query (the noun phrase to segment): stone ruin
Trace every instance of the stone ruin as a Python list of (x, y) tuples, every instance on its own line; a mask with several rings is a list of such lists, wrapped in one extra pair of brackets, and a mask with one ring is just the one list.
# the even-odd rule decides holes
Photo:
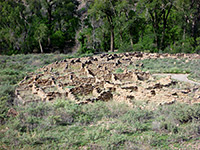
[[(142, 66), (144, 64), (137, 64), (137, 60), (155, 58), (178, 58), (183, 57), (189, 59), (199, 59), (200, 56), (196, 54), (157, 54), (134, 52), (135, 53), (112, 54), (104, 54), (96, 55), (91, 57), (75, 58), (68, 59), (53, 63), (40, 69), (34, 74), (32, 73), (27, 76), (19, 83), (15, 93), (18, 104), (24, 105), (31, 102), (37, 102), (42, 101), (46, 102), (53, 101), (57, 99), (63, 99), (75, 101), (78, 104), (85, 104), (97, 101), (107, 101), (112, 100), (118, 102), (124, 102), (132, 106), (136, 101), (140, 101), (144, 102), (144, 106), (157, 105), (161, 105), (172, 104), (176, 102), (196, 103), (200, 103), (200, 87), (189, 86), (191, 88), (183, 89), (171, 88), (179, 82), (171, 80), (170, 76), (164, 77), (157, 79), (147, 72), (143, 72), (139, 70), (129, 69), (129, 66), (134, 65)], [(120, 68), (120, 71), (115, 71)]]

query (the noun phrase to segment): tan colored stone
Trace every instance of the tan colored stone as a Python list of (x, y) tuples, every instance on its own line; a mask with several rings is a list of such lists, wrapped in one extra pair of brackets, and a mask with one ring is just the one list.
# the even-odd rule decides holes
[(108, 82), (107, 82), (104, 84), (104, 88), (107, 90), (111, 91), (115, 91), (116, 89), (115, 85)]
[(137, 88), (136, 84), (127, 84), (120, 87), (123, 89), (135, 91), (138, 91), (138, 86)]
[(132, 77), (133, 81), (138, 81), (138, 77), (136, 73), (134, 72), (133, 71)]
[(95, 76), (93, 72), (90, 70), (86, 68), (85, 67), (85, 71), (87, 75), (87, 77), (92, 77), (93, 78)]
[(98, 97), (101, 91), (99, 88), (94, 88), (93, 91), (93, 93), (92, 93), (94, 97)]
[[(198, 59), (200, 55), (186, 55), (180, 54), (176, 55), (166, 54), (156, 54), (133, 52), (134, 53), (114, 54), (103, 54), (92, 57), (74, 58), (54, 63), (37, 70), (40, 72), (45, 72), (34, 75), (33, 73), (29, 75), (29, 78), (22, 80), (15, 92), (16, 97), (21, 103), (25, 104), (42, 100), (47, 101), (52, 101), (59, 97), (67, 98), (71, 100), (77, 101), (78, 104), (87, 104), (99, 100), (107, 101), (111, 99), (118, 101), (123, 101), (132, 106), (132, 99), (147, 102), (146, 105), (157, 104), (166, 105), (174, 103), (173, 100), (181, 102), (196, 103), (200, 101), (200, 95), (198, 89), (194, 90), (190, 88), (183, 90), (178, 89), (172, 90), (169, 86), (176, 83), (169, 77), (161, 78), (160, 80), (156, 81), (149, 72), (143, 72), (139, 70), (127, 70), (127, 66), (134, 63), (140, 59), (161, 58), (175, 58), (186, 57), (186, 64), (192, 58)], [(119, 67), (123, 69), (123, 73), (114, 74), (115, 70)], [(27, 98), (28, 93), (33, 94), (33, 98)], [(145, 66), (143, 64), (136, 65), (141, 68)], [(51, 87), (56, 87), (55, 90)], [(147, 105), (142, 108), (148, 107)]]

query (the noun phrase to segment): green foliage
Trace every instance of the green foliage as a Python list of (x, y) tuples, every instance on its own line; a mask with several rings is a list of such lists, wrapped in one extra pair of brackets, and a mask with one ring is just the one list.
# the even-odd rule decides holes
[(189, 79), (200, 81), (200, 77), (199, 75), (200, 73), (198, 67), (200, 65), (200, 61), (199, 60), (195, 60), (177, 59), (169, 59), (163, 58), (165, 59), (148, 59), (140, 61), (137, 62), (143, 64), (143, 68), (139, 68), (135, 67), (138, 69), (142, 69), (144, 71), (149, 71), (153, 73), (186, 73), (190, 73)]
[(17, 109), (19, 115), (9, 121), (8, 128), (0, 137), (2, 143), (9, 147), (32, 148), (38, 148), (57, 147), (61, 148), (76, 149), (82, 147), (108, 149), (125, 149), (128, 147), (142, 147), (140, 148), (148, 147), (151, 149), (161, 149), (165, 147), (169, 149), (168, 144), (179, 143), (190, 140), (197, 141), (199, 133), (200, 105), (198, 104), (194, 105), (176, 104), (169, 106), (160, 106), (156, 109), (154, 111), (138, 109), (138, 107), (132, 108), (125, 104), (113, 102), (98, 102), (88, 105), (78, 105), (73, 102), (64, 100), (58, 100), (54, 103), (33, 103)]
[(8, 103), (7, 103), (9, 98), (8, 94), (7, 96), (4, 96), (0, 97), (0, 123), (2, 124), (5, 119), (6, 117), (7, 119), (7, 113), (9, 106), (8, 108)]
[(4, 56), (0, 56), (0, 69), (1, 67), (0, 74), (0, 110), (1, 108), (0, 117), (1, 124), (5, 123), (5, 122), (8, 118), (7, 113), (8, 109), (13, 106), (12, 105), (14, 100), (14, 94), (15, 88), (20, 81), (28, 74), (26, 73), (32, 72), (41, 67), (50, 63), (68, 58), (70, 56), (64, 55), (58, 55), (51, 54), (47, 55), (24, 55)]
[(174, 53), (190, 53), (194, 52), (194, 48), (192, 46), (191, 42), (189, 40), (185, 41), (181, 42), (183, 41), (179, 41), (173, 44), (170, 48), (169, 50), (169, 48), (165, 49), (165, 52)]
[(133, 47), (133, 51), (143, 51), (143, 45), (138, 43), (136, 44), (134, 44)]
[(75, 36), (78, 25), (79, 20), (76, 15), (76, 12), (78, 3), (77, 1), (67, 0), (62, 1), (56, 0), (52, 3), (52, 1), (47, 1), (43, 0), (33, 1), (29, 0), (21, 1), (13, 1), (9, 0), (0, 2), (0, 6), (1, 8), (0, 13), (2, 14), (0, 18), (1, 21), (0, 26), (0, 53), (8, 54), (25, 53), (32, 52), (33, 49), (39, 49), (38, 41), (41, 41), (40, 48), (42, 44), (46, 53), (52, 51), (48, 48), (54, 48), (58, 47), (62, 50), (67, 42), (69, 49), (74, 43)]
[(118, 49), (120, 51), (135, 51), (160, 52), (179, 53), (177, 52), (190, 53), (199, 52), (199, 43), (200, 31), (199, 26), (200, 22), (198, 19), (199, 15), (198, 10), (199, 1), (192, 2), (187, 0), (174, 0), (176, 1), (166, 0), (162, 1), (154, 0), (150, 1), (146, 0), (135, 1), (119, 0), (111, 0), (107, 1), (103, 0), (97, 0), (81, 2), (86, 5), (81, 5), (81, 9), (78, 10), (79, 1), (66, 0), (62, 1), (56, 0), (54, 2), (42, 0), (34, 1), (29, 0), (21, 1), (16, 1), (8, 0), (6, 1), (1, 1), (0, 4), (1, 9), (0, 24), (0, 53), (6, 54), (29, 53), (37, 50), (43, 47), (45, 52), (51, 52), (56, 51), (65, 52), (69, 52), (75, 44), (77, 36), (80, 45), (79, 54), (99, 52)]
[(34, 36), (36, 40), (41, 41), (46, 37), (47, 37), (47, 30), (48, 30), (46, 25), (44, 24), (40, 24), (37, 28), (35, 32)]
[(52, 38), (52, 43), (54, 46), (61, 47), (61, 49), (64, 45), (65, 40), (64, 33), (61, 31), (59, 30), (57, 31), (53, 34), (52, 35), (51, 40)]
[[(135, 50), (129, 43), (123, 43), (119, 48), (118, 52), (119, 51), (120, 52), (130, 52), (134, 50)], [(140, 50), (141, 50), (141, 49), (140, 48)], [(136, 50), (136, 51), (137, 51), (138, 50)]]
[(117, 68), (115, 71), (115, 73), (123, 73), (124, 70), (120, 69), (122, 68)]
[(88, 12), (87, 24), (83, 24), (86, 30), (89, 29), (91, 33), (88, 35), (83, 33), (85, 41), (84, 44), (84, 51), (88, 52), (87, 51), (89, 45), (93, 47), (94, 49), (102, 51), (108, 51), (113, 46), (120, 51), (137, 51), (154, 52), (158, 52), (179, 53), (177, 52), (190, 53), (197, 52), (199, 51), (194, 49), (198, 46), (199, 28), (199, 21), (195, 22), (193, 27), (192, 24), (192, 18), (196, 18), (198, 15), (194, 13), (197, 12), (197, 6), (199, 5), (197, 1), (193, 3), (189, 1), (178, 1), (180, 0), (173, 1), (169, 0), (161, 1), (154, 0), (150, 1), (146, 0), (136, 1), (108, 1), (96, 0), (91, 2), (90, 3)]
[(90, 45), (92, 41), (86, 37), (89, 36), (87, 37), (91, 36), (91, 29), (89, 28), (87, 29), (86, 29), (79, 33), (79, 37), (78, 40), (80, 43), (80, 50), (79, 48), (78, 53), (83, 54), (90, 54), (95, 52), (95, 50), (91, 48), (91, 45)]

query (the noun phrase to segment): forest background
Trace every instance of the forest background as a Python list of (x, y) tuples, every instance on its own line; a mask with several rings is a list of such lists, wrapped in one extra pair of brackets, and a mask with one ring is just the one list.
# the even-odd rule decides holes
[(200, 53), (200, 0), (0, 0), (0, 54), (8, 54), (8, 55), (21, 53), (25, 54), (30, 53), (49, 53), (53, 52), (68, 53), (78, 50), (79, 53), (92, 53), (117, 50), (122, 52), (127, 51), (134, 51), (180, 53), (180, 52), (189, 53)]

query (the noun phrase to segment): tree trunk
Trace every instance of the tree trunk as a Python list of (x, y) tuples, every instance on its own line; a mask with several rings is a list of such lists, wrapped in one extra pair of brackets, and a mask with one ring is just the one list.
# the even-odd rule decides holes
[(159, 51), (160, 48), (159, 43), (159, 39), (158, 34), (154, 28), (155, 41), (156, 46)]
[(133, 41), (130, 31), (129, 33), (131, 46), (133, 47)]
[(151, 17), (152, 21), (153, 30), (155, 38), (155, 43), (158, 50), (160, 49), (159, 42), (159, 35), (158, 37), (159, 34), (158, 29), (159, 31), (159, 27), (158, 23), (159, 25), (158, 20), (158, 16), (156, 10), (155, 13), (155, 18), (152, 12), (150, 12)]
[(164, 50), (165, 46), (165, 35), (166, 25), (166, 21), (164, 19), (164, 22), (162, 34), (161, 45), (161, 49)]
[(121, 30), (120, 32), (120, 42), (122, 42), (123, 41), (122, 32)]
[(50, 36), (52, 33), (52, 16), (53, 18), (52, 14), (52, 10), (53, 4), (51, 4), (52, 0), (49, 0), (51, 1), (47, 2), (48, 6), (47, 10), (48, 14), (48, 23), (49, 33), (50, 31), (48, 38), (48, 47), (51, 47), (51, 41)]
[(41, 52), (42, 54), (43, 52), (43, 50), (42, 45), (40, 40), (39, 39), (39, 44)]
[(113, 53), (114, 51), (114, 27), (112, 25), (111, 30), (111, 38), (110, 49)]
[(186, 34), (186, 27), (184, 25), (183, 34), (183, 40), (185, 40)]

